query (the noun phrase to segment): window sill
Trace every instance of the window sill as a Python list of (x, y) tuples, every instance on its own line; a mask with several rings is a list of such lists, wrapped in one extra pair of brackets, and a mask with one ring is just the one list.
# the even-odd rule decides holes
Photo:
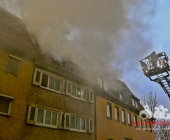
[[(82, 99), (75, 96), (71, 95), (71, 97), (76, 99), (79, 100), (87, 102), (85, 99)], [(70, 96), (69, 94), (68, 96)]]
[(117, 122), (121, 122), (119, 120), (115, 120)]
[(112, 120), (112, 117), (108, 117), (106, 118)]
[(86, 130), (80, 130), (71, 128), (68, 130), (76, 132), (86, 133)]
[(121, 122), (125, 125), (126, 125), (126, 122)]
[(0, 112), (0, 115), (8, 117), (9, 117), (11, 116), (7, 113), (4, 113)]
[(43, 124), (36, 122), (36, 124), (34, 125), (39, 126), (51, 128), (57, 129), (57, 126), (47, 125), (48, 124)]
[(129, 124), (127, 125), (132, 126), (132, 124)]

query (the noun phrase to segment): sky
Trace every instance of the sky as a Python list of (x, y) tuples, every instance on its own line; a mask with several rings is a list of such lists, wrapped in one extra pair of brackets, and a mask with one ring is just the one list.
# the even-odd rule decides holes
[[(134, 95), (140, 99), (147, 93), (151, 91), (157, 94), (158, 105), (163, 105), (170, 110), (170, 101), (159, 84), (151, 81), (143, 74), (139, 61), (150, 54), (154, 51), (157, 53), (164, 52), (170, 57), (170, 15), (170, 0), (109, 0), (105, 1), (101, 0), (96, 1), (90, 0), (83, 1), (71, 0), (67, 4), (62, 0), (51, 0), (47, 2), (46, 0), (0, 0), (0, 5), (14, 14), (22, 18), (26, 25), (28, 30), (37, 40), (40, 45), (43, 52), (52, 55), (56, 60), (61, 59), (59, 56), (72, 58), (73, 60), (77, 60), (79, 55), (76, 54), (86, 55), (93, 62), (97, 63), (97, 59), (101, 59), (105, 64), (109, 64), (119, 69), (122, 73), (119, 77), (130, 89)], [(56, 55), (58, 52), (62, 52), (60, 54)]]
[[(136, 31), (136, 27), (133, 34), (137, 35), (137, 36), (149, 41), (151, 46), (146, 49), (146, 51), (141, 54), (140, 58), (135, 56), (135, 49), (129, 50), (127, 46), (127, 49), (122, 51), (123, 60), (121, 61), (125, 61), (125, 59), (130, 58), (125, 66), (124, 64), (123, 66), (123, 72), (121, 76), (120, 77), (121, 80), (125, 82), (134, 94), (135, 95), (141, 99), (144, 95), (144, 94), (150, 92), (148, 91), (152, 91), (154, 94), (156, 91), (157, 95), (158, 105), (164, 105), (164, 107), (168, 108), (170, 113), (170, 101), (168, 97), (164, 92), (160, 85), (158, 83), (150, 81), (149, 78), (145, 77), (140, 66), (139, 60), (140, 60), (152, 53), (154, 51), (157, 53), (161, 52), (165, 52), (170, 58), (170, 1), (168, 0), (160, 0), (154, 1), (148, 0), (148, 2), (142, 2), (138, 4), (141, 4), (140, 10), (135, 4), (134, 6), (130, 6), (132, 10), (128, 18), (129, 20), (130, 21), (135, 19), (138, 22), (142, 24), (142, 28), (140, 27)], [(129, 41), (125, 42), (136, 47), (141, 47), (141, 44), (129, 35), (132, 31), (124, 31), (124, 38)], [(152, 10), (152, 15), (150, 12), (146, 12)], [(143, 27), (146, 29), (148, 30), (143, 30)], [(129, 57), (130, 54), (133, 57)]]

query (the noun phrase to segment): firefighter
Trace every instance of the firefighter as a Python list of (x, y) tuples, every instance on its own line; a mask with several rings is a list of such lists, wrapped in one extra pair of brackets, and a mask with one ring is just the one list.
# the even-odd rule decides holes
[(151, 60), (152, 66), (155, 68), (153, 69), (157, 68), (157, 56), (155, 52), (156, 51), (153, 51), (150, 56), (151, 56)]

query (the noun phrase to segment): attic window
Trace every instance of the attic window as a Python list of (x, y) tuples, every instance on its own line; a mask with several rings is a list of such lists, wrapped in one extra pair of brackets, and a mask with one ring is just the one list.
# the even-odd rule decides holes
[(135, 103), (133, 98), (132, 101), (132, 105), (135, 106)]
[(104, 84), (104, 90), (108, 92), (108, 85), (105, 81)]
[(98, 79), (98, 83), (100, 87), (101, 89), (102, 87), (102, 81), (99, 77)]
[(20, 65), (20, 63), (22, 59), (19, 58), (12, 55), (9, 55), (6, 67), (5, 71), (16, 76), (18, 76), (19, 69)]
[(121, 93), (119, 93), (119, 96), (122, 101), (123, 99)]

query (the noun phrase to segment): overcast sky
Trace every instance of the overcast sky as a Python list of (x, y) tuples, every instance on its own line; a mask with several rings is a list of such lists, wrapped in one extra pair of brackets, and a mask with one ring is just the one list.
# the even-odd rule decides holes
[[(129, 20), (131, 21), (132, 19), (140, 23), (141, 23), (142, 26), (137, 29), (133, 30), (133, 34), (144, 39), (149, 41), (151, 46), (144, 52), (140, 52), (142, 53), (140, 57), (136, 56), (136, 51), (141, 50), (139, 49), (135, 49), (135, 48), (142, 47), (140, 43), (141, 42), (136, 41), (136, 38), (132, 37), (131, 37), (130, 33), (131, 35), (132, 30), (126, 31), (124, 31), (124, 38), (126, 39), (126, 43), (130, 46), (130, 45), (135, 47), (129, 50), (129, 47), (125, 50), (118, 50), (122, 52), (121, 58), (122, 57), (123, 57), (122, 61), (127, 61), (128, 58), (128, 62), (125, 62), (127, 63), (122, 62), (123, 66), (123, 75), (119, 78), (126, 83), (131, 90), (137, 97), (141, 98), (144, 94), (150, 92), (148, 91), (156, 92), (157, 94), (158, 103), (160, 106), (160, 104), (164, 105), (164, 107), (168, 108), (170, 113), (170, 101), (168, 98), (167, 93), (166, 95), (160, 85), (156, 83), (149, 80), (149, 78), (145, 77), (140, 66), (139, 60), (147, 56), (152, 52), (154, 51), (157, 53), (162, 52), (166, 52), (166, 53), (170, 58), (170, 1), (168, 0), (150, 0), (139, 3), (140, 7), (140, 8), (135, 5), (130, 6), (132, 11), (131, 12), (129, 16)], [(150, 12), (147, 11), (149, 10)]]

